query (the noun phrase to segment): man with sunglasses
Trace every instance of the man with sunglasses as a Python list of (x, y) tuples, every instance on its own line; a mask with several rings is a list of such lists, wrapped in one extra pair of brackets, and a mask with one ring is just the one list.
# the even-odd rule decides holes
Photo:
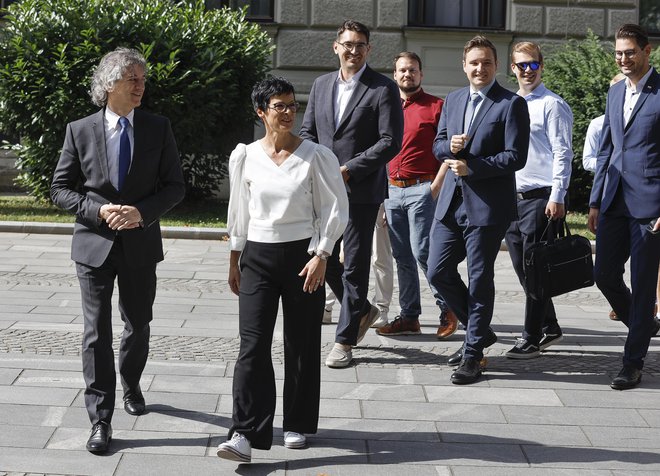
[[(660, 261), (660, 150), (660, 75), (650, 64), (651, 47), (646, 32), (638, 25), (626, 24), (619, 28), (615, 36), (615, 62), (626, 78), (609, 89), (595, 178), (590, 197), (588, 226), (596, 235), (596, 256), (594, 270), (595, 281), (619, 318), (628, 328), (628, 334), (624, 348), (622, 369), (610, 384), (613, 389), (621, 390), (633, 388), (640, 383), (642, 370), (651, 338), (659, 330), (653, 315), (658, 268)], [(631, 292), (623, 280), (625, 262), (630, 259)]]
[[(565, 217), (565, 199), (571, 175), (573, 114), (570, 108), (562, 98), (546, 88), (542, 81), (543, 57), (539, 46), (531, 42), (521, 42), (514, 45), (511, 55), (511, 70), (515, 74), (519, 87), (518, 94), (527, 101), (531, 128), (527, 161), (525, 167), (516, 172), (517, 201), (518, 219), (512, 222), (504, 238), (516, 273), (523, 287), (525, 281), (524, 254), (532, 245), (541, 241), (548, 231), (548, 220), (559, 220)], [(557, 320), (555, 309), (551, 299), (538, 300), (526, 293), (524, 327), (522, 336), (505, 356), (515, 359), (530, 359), (540, 356), (540, 351), (562, 340), (562, 332)]]
[(352, 350), (379, 316), (378, 309), (368, 301), (370, 261), (374, 228), (379, 208), (387, 193), (386, 164), (400, 151), (403, 134), (403, 115), (397, 87), (393, 81), (374, 71), (366, 64), (371, 47), (369, 43), (369, 29), (359, 21), (347, 20), (339, 28), (332, 48), (340, 61), (340, 70), (318, 77), (312, 86), (300, 133), (302, 137), (326, 146), (338, 157), (340, 169), (348, 191), (349, 203), (349, 221), (343, 236), (344, 264), (339, 263), (339, 242), (328, 260), (326, 281), (342, 304), (336, 332), (335, 344), (325, 361), (330, 368), (345, 368), (352, 362)]

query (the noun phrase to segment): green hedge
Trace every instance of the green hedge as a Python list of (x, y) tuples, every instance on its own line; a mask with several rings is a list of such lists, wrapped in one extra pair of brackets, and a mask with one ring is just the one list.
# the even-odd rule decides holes
[(268, 36), (258, 25), (244, 22), (244, 12), (227, 10), (206, 10), (202, 1), (140, 0), (24, 0), (10, 6), (0, 33), (0, 130), (12, 137), (20, 137), (20, 143), (11, 146), (18, 155), (19, 183), (38, 199), (47, 199), (52, 174), (63, 142), (66, 123), (96, 111), (88, 95), (91, 73), (103, 55), (119, 46), (135, 47), (146, 56), (150, 70), (142, 108), (170, 117), (181, 155), (189, 197), (204, 197), (214, 193), (226, 171), (227, 155), (238, 141), (250, 138), (254, 120), (250, 99), (251, 86), (269, 70), (272, 47)]

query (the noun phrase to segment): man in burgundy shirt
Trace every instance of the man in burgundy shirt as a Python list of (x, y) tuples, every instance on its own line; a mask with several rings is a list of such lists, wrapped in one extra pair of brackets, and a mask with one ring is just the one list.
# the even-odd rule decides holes
[[(430, 231), (438, 195), (448, 166), (440, 165), (433, 155), (432, 149), (443, 104), (443, 100), (424, 92), (421, 87), (422, 73), (421, 59), (415, 52), (401, 52), (394, 60), (394, 78), (399, 88), (404, 115), (404, 132), (402, 149), (388, 165), (389, 183), (389, 197), (384, 203), (393, 255), (396, 261), (398, 274), (400, 314), (395, 320), (376, 331), (380, 336), (420, 334), (419, 316), (421, 311), (418, 265), (426, 276)], [(435, 288), (429, 284), (441, 310), (439, 327), (436, 334), (439, 339), (445, 339), (456, 331), (458, 323), (457, 317), (449, 310)]]

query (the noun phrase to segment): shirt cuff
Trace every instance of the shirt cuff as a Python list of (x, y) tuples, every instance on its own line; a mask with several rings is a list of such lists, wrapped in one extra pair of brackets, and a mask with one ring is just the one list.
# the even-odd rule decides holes
[(246, 242), (247, 241), (245, 237), (240, 237), (230, 236), (230, 250), (237, 251), (241, 251), (244, 249)]

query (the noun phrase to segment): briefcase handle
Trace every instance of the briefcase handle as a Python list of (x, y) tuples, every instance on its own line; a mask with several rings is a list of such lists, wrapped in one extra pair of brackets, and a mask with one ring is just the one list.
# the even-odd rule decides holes
[(548, 218), (548, 222), (541, 237), (541, 241), (546, 241), (549, 243), (553, 243), (556, 238), (563, 238), (566, 236), (571, 236), (571, 233), (565, 218), (561, 218), (554, 220), (552, 218)]

